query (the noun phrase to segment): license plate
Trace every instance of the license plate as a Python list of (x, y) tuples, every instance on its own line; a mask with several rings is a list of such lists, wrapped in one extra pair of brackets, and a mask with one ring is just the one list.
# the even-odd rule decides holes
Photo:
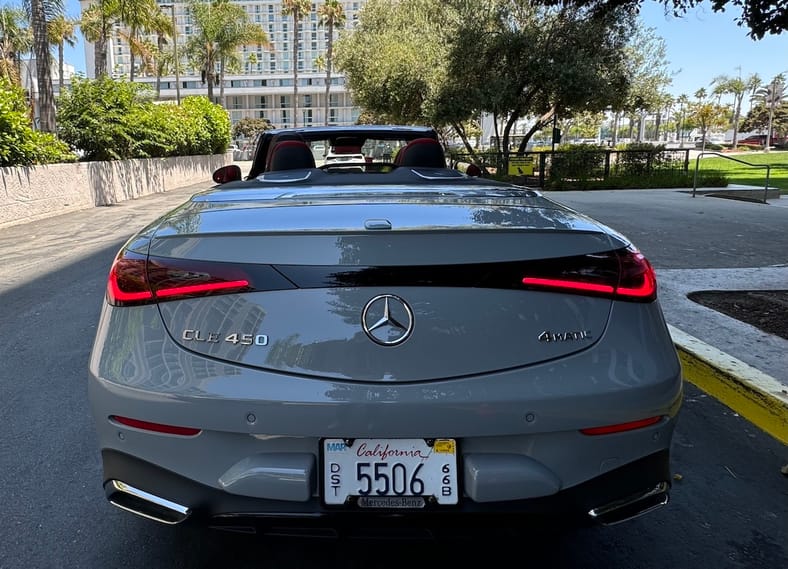
[(446, 505), (458, 504), (458, 487), (456, 443), (454, 439), (323, 439), (324, 473), (324, 502), (329, 505), (339, 505), (354, 500), (361, 507), (420, 508), (428, 501)]

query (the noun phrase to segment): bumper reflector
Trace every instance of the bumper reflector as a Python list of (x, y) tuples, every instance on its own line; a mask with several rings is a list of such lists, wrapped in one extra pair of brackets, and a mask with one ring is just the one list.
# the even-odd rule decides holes
[(111, 415), (109, 419), (114, 422), (119, 423), (122, 425), (153, 432), (183, 436), (197, 436), (202, 430), (195, 428), (169, 425), (150, 422), (119, 416)]
[(646, 427), (657, 423), (661, 420), (662, 416), (658, 416), (635, 421), (611, 425), (581, 429), (580, 432), (586, 435), (593, 436), (610, 434), (634, 430)]

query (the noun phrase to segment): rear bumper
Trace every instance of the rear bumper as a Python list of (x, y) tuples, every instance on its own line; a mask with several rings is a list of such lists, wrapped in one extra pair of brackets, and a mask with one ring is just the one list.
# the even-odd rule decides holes
[(193, 523), (241, 531), (272, 525), (309, 529), (354, 526), (384, 525), (394, 520), (405, 520), (420, 524), (455, 524), (489, 526), (490, 524), (509, 525), (551, 520), (562, 523), (618, 523), (647, 512), (667, 502), (671, 481), (668, 450), (662, 450), (605, 473), (591, 480), (548, 496), (530, 499), (493, 502), (477, 502), (465, 496), (456, 507), (428, 507), (417, 511), (354, 509), (325, 507), (317, 496), (301, 502), (262, 499), (231, 494), (199, 483), (139, 459), (114, 450), (104, 450), (102, 454), (104, 473), (104, 488), (109, 501), (125, 510), (165, 523), (179, 523), (188, 520)]

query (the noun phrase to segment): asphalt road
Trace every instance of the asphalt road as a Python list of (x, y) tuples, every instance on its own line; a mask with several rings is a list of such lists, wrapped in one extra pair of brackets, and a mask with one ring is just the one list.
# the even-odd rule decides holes
[[(772, 569), (788, 567), (788, 478), (779, 472), (788, 461), (788, 449), (689, 384), (673, 447), (673, 471), (677, 474), (670, 505), (649, 515), (617, 526), (574, 531), (545, 528), (532, 532), (489, 531), (479, 535), (462, 532), (433, 539), (289, 539), (219, 533), (161, 526), (113, 508), (104, 500), (96, 441), (86, 399), (87, 362), (102, 299), (106, 274), (115, 252), (131, 233), (198, 187), (0, 230), (0, 416), (0, 569), (87, 568), (298, 568), (387, 568), (485, 565), (514, 557), (519, 566), (561, 568), (727, 568)], [(631, 192), (571, 193), (559, 196), (628, 234), (659, 268), (748, 266), (786, 262), (785, 225), (774, 227), (768, 207), (702, 198), (671, 209), (668, 196), (647, 200)], [(754, 228), (739, 236), (736, 220), (752, 214)]]

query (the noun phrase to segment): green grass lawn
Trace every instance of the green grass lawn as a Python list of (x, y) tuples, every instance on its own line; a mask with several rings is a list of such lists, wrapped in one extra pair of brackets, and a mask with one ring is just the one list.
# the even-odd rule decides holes
[[(700, 171), (715, 171), (726, 177), (730, 184), (738, 184), (764, 187), (766, 180), (766, 168), (749, 166), (736, 161), (714, 156), (700, 158)], [(730, 154), (730, 157), (752, 164), (763, 165), (770, 165), (769, 186), (779, 188), (782, 194), (788, 194), (788, 151), (772, 151), (767, 153), (759, 152), (750, 152)], [(695, 164), (693, 159), (690, 166), (690, 171), (694, 172)]]

